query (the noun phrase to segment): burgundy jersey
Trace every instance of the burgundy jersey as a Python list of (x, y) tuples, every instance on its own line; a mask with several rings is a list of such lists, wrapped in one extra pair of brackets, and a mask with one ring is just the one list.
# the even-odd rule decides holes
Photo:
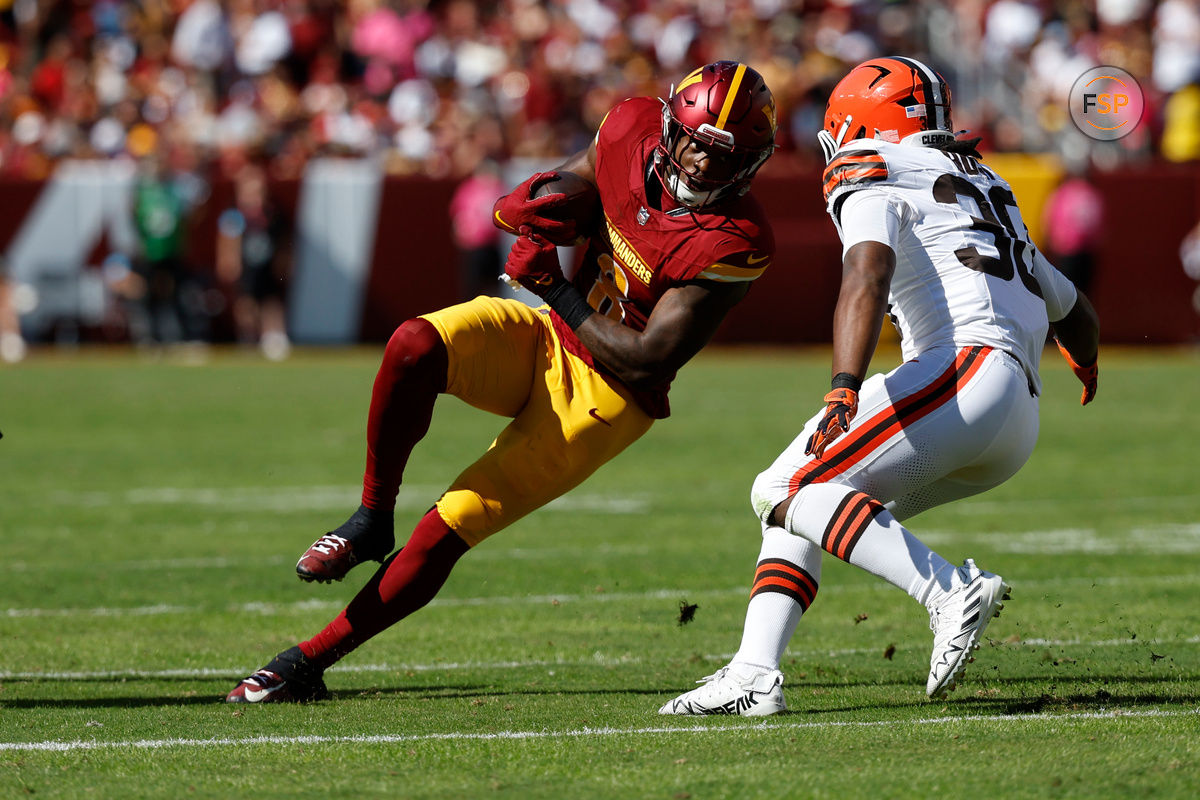
[[(748, 194), (700, 211), (687, 210), (674, 202), (652, 170), (654, 153), (661, 136), (661, 103), (653, 98), (634, 98), (615, 106), (603, 121), (596, 137), (596, 179), (604, 215), (600, 230), (589, 238), (582, 264), (571, 280), (594, 310), (641, 332), (656, 304), (667, 290), (694, 281), (751, 282), (763, 274), (773, 259), (775, 247), (773, 233), (759, 204)], [(639, 405), (656, 419), (669, 416), (668, 382), (649, 390), (633, 390)], [(567, 350), (604, 372), (570, 328), (554, 313), (554, 327)], [(661, 198), (660, 209), (648, 199), (648, 190)]]

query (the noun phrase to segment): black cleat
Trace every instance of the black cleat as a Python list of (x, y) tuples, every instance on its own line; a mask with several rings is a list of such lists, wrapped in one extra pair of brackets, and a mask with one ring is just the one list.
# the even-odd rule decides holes
[(360, 505), (358, 510), (339, 528), (324, 535), (311, 545), (296, 564), (297, 576), (304, 581), (325, 583), (342, 580), (353, 567), (365, 560), (383, 561), (394, 547), (392, 512), (379, 512)]
[(298, 647), (293, 647), (280, 653), (265, 666), (241, 681), (226, 697), (226, 703), (277, 703), (281, 702), (302, 703), (326, 699), (330, 696), (322, 678), (322, 672), (305, 657)]

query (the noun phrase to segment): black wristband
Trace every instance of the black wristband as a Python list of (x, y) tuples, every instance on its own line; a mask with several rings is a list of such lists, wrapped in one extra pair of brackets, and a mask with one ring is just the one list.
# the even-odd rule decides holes
[(540, 296), (547, 303), (572, 330), (579, 328), (587, 318), (596, 312), (588, 304), (574, 285), (564, 279), (559, 279)]
[(842, 388), (852, 390), (856, 392), (861, 388), (862, 380), (855, 376), (849, 373), (842, 372), (837, 374), (832, 378), (831, 385), (832, 390)]

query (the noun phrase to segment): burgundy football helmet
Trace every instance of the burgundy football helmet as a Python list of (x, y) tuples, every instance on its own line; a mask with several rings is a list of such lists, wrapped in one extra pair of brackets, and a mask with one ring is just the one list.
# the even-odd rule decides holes
[[(690, 208), (700, 208), (746, 193), (753, 176), (775, 149), (776, 117), (773, 95), (760, 74), (745, 64), (731, 61), (718, 61), (695, 70), (671, 89), (668, 99), (664, 100), (662, 137), (655, 155), (655, 169), (665, 188), (681, 204)], [(684, 168), (677, 157), (691, 141), (732, 161), (730, 177), (719, 180), (705, 178)]]

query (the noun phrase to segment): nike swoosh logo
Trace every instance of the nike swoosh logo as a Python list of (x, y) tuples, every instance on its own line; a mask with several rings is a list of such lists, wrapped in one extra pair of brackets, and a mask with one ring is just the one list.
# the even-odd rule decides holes
[(274, 689), (265, 689), (248, 689), (244, 692), (244, 696), (248, 702), (260, 702), (274, 691)]
[(763, 261), (769, 258), (769, 256), (765, 255), (757, 258), (751, 256), (747, 256), (746, 261), (748, 265), (753, 265)]
[(507, 231), (513, 231), (516, 230), (502, 219), (498, 210), (494, 212), (494, 219)]
[(598, 408), (590, 408), (588, 414), (593, 418), (607, 426), (612, 427), (611, 423), (603, 418), (598, 414)]

